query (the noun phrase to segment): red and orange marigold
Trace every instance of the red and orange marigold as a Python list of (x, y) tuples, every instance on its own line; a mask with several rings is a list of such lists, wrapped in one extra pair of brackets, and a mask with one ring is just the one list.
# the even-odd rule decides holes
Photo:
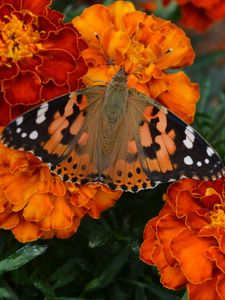
[[(212, 24), (217, 21), (225, 19), (225, 1), (223, 0), (176, 0), (181, 10), (181, 16), (182, 14), (181, 21), (182, 25), (188, 28), (191, 28), (201, 32), (205, 30)], [(164, 4), (166, 5), (172, 0), (164, 0)]]
[(198, 85), (191, 82), (184, 72), (180, 71), (172, 74), (168, 74), (167, 70), (181, 68), (191, 64), (194, 58), (194, 52), (191, 46), (190, 41), (182, 30), (170, 22), (154, 16), (149, 16), (142, 12), (135, 10), (134, 6), (131, 2), (117, 1), (106, 7), (99, 4), (86, 8), (80, 16), (74, 18), (72, 22), (83, 38), (88, 44), (89, 48), (85, 49), (82, 54), (89, 67), (88, 72), (84, 80), (87, 85), (97, 85), (109, 81), (119, 68), (123, 65), (128, 75), (128, 85), (148, 95), (162, 103), (186, 121), (189, 122), (193, 121), (196, 103), (199, 97)]
[(0, 144), (0, 229), (11, 230), (15, 237), (22, 242), (28, 242), (42, 238), (51, 238), (55, 236), (59, 238), (67, 238), (75, 233), (83, 216), (88, 215), (94, 218), (99, 218), (102, 211), (109, 209), (122, 194), (120, 191), (114, 192), (102, 185), (96, 184), (77, 186), (71, 183), (64, 183), (59, 176), (54, 175), (49, 171), (48, 167), (32, 154), (21, 151), (9, 149)]
[(168, 188), (166, 196), (166, 203), (159, 215), (148, 222), (145, 228), (144, 235), (144, 241), (140, 250), (140, 256), (142, 260), (151, 265), (157, 266), (161, 276), (161, 281), (164, 286), (171, 289), (178, 289), (187, 286), (190, 300), (225, 300), (225, 234), (225, 177), (213, 182), (207, 181), (199, 181), (191, 179), (185, 179), (173, 184)]
[(76, 89), (81, 84), (80, 79), (87, 71), (87, 67), (80, 53), (87, 47), (77, 32), (71, 24), (62, 22), (63, 16), (62, 14), (49, 8), (51, 0), (39, 0), (27, 1), (17, 0), (13, 1), (9, 0), (0, 0), (0, 88), (0, 125), (6, 125), (10, 120), (34, 105), (44, 100), (48, 100), (54, 97)]

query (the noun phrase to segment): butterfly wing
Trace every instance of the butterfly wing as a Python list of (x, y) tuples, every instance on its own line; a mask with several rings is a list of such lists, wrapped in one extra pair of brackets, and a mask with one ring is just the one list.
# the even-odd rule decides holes
[(158, 183), (174, 181), (184, 177), (202, 179), (215, 179), (221, 177), (224, 172), (224, 165), (221, 159), (214, 149), (206, 142), (202, 136), (178, 117), (164, 107), (134, 90), (131, 90), (131, 96), (138, 99), (142, 98), (149, 102), (144, 111), (142, 120), (139, 126), (139, 133), (136, 137), (136, 141), (139, 157), (144, 171), (148, 178), (153, 182)]
[(110, 154), (104, 157), (101, 150), (103, 144), (101, 132), (103, 128), (101, 122), (103, 117), (100, 113), (105, 93), (105, 87), (96, 86), (78, 91), (69, 95), (65, 95), (43, 104), (27, 112), (10, 123), (3, 132), (1, 138), (4, 144), (15, 149), (22, 149), (26, 151), (31, 151), (52, 166), (52, 171), (61, 176), (63, 180), (83, 184), (89, 182), (101, 182), (116, 190), (120, 190), (136, 192), (142, 189), (151, 188), (162, 182), (174, 181), (183, 177), (191, 177), (203, 179), (220, 177), (223, 172), (223, 163), (218, 155), (206, 141), (192, 128), (164, 107), (133, 89), (129, 89), (127, 110)]
[(101, 179), (97, 178), (98, 174), (96, 174), (97, 180), (109, 185), (112, 189), (136, 192), (142, 189), (152, 188), (161, 183), (171, 182), (183, 178), (210, 179), (215, 179), (221, 177), (224, 172), (224, 165), (220, 157), (216, 152), (193, 128), (163, 106), (146, 96), (133, 89), (129, 89), (128, 104), (124, 120), (117, 137), (113, 151), (115, 157), (109, 157), (109, 166), (101, 173)]
[(92, 105), (102, 98), (104, 91), (104, 87), (93, 87), (93, 88), (81, 90), (74, 93), (65, 95), (44, 103), (34, 108), (15, 119), (5, 128), (1, 136), (2, 142), (7, 146), (15, 149), (19, 149), (32, 152), (39, 157), (45, 162), (56, 165), (67, 158), (69, 154), (74, 148), (74, 144), (76, 144), (80, 138), (86, 115), (86, 108)]

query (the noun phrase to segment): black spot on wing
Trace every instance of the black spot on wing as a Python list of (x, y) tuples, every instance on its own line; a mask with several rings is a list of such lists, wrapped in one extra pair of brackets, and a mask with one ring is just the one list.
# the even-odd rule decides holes
[(158, 143), (154, 142), (153, 142), (151, 146), (147, 147), (143, 147), (143, 149), (147, 155), (150, 159), (154, 159), (157, 158), (157, 152), (160, 148), (160, 145)]

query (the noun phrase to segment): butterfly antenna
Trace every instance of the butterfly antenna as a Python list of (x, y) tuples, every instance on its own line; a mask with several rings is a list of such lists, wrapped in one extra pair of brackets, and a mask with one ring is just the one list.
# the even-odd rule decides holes
[(169, 49), (157, 57), (148, 64), (150, 64), (155, 62), (165, 55), (173, 51), (173, 49), (171, 48)]
[[(173, 49), (171, 48), (167, 50), (154, 59), (148, 63), (143, 66), (147, 67), (151, 64), (154, 63), (162, 57), (167, 54), (173, 51)], [(133, 72), (129, 73), (129, 75), (134, 74), (142, 67), (140, 66)]]
[(86, 76), (85, 77), (86, 79), (94, 83), (103, 83), (104, 85), (108, 84), (108, 81), (100, 80), (94, 80)]
[(97, 39), (99, 42), (101, 46), (102, 51), (107, 61), (107, 65), (112, 65), (114, 68), (113, 59), (109, 58), (105, 50), (102, 45), (102, 42), (101, 44), (100, 38), (97, 32), (94, 33), (94, 34)]

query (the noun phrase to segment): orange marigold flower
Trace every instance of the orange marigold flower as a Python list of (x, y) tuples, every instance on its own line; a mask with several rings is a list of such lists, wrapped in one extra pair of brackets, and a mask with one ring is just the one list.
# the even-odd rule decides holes
[[(190, 41), (182, 30), (170, 22), (154, 16), (149, 16), (142, 12), (135, 10), (134, 6), (131, 2), (117, 1), (106, 7), (99, 4), (86, 8), (80, 16), (74, 18), (72, 22), (83, 38), (88, 43), (89, 48), (84, 50), (82, 54), (89, 66), (89, 70), (84, 80), (87, 85), (99, 84), (100, 80), (104, 82), (109, 81), (119, 68), (123, 65), (128, 75), (128, 85), (152, 97), (161, 102), (187, 122), (193, 121), (196, 103), (199, 97), (199, 92), (198, 85), (191, 82), (183, 72), (179, 72), (171, 74), (166, 73), (166, 70), (179, 68), (192, 64), (194, 57), (194, 52), (191, 46)], [(183, 89), (187, 92), (184, 97)]]
[(75, 233), (83, 216), (88, 215), (94, 218), (99, 218), (102, 211), (103, 211), (114, 205), (115, 201), (121, 196), (122, 192), (118, 191), (114, 192), (108, 188), (100, 184), (93, 184), (78, 186), (71, 183), (64, 183), (59, 176), (51, 174), (48, 167), (32, 154), (22, 151), (9, 149), (0, 144), (0, 228), (11, 230), (19, 242), (28, 242), (42, 238), (51, 238), (55, 236), (59, 238), (67, 238)]
[[(200, 32), (206, 30), (210, 25), (219, 20), (225, 19), (225, 1), (223, 0), (177, 0), (178, 5), (180, 5), (181, 13), (182, 17), (181, 18), (181, 22), (183, 26), (194, 29)], [(164, 4), (167, 5), (171, 0), (164, 0)]]
[(80, 53), (84, 49), (87, 47), (76, 30), (71, 24), (62, 22), (63, 16), (61, 13), (52, 10), (48, 7), (52, 0), (15, 1), (7, 0), (0, 0), (0, 29), (1, 33), (0, 40), (0, 125), (5, 125), (12, 119), (41, 101), (50, 99), (54, 97), (76, 89), (81, 85), (80, 79), (87, 71), (87, 67)]
[(185, 179), (170, 185), (167, 191), (166, 198), (167, 202), (157, 217), (154, 218), (147, 223), (144, 233), (144, 241), (140, 250), (140, 256), (142, 260), (149, 264), (157, 266), (161, 275), (161, 281), (164, 286), (171, 289), (177, 289), (187, 286), (189, 294), (189, 300), (206, 299), (214, 300), (225, 299), (225, 291), (224, 287), (225, 275), (225, 177), (213, 182), (209, 181), (201, 181), (190, 179)]

